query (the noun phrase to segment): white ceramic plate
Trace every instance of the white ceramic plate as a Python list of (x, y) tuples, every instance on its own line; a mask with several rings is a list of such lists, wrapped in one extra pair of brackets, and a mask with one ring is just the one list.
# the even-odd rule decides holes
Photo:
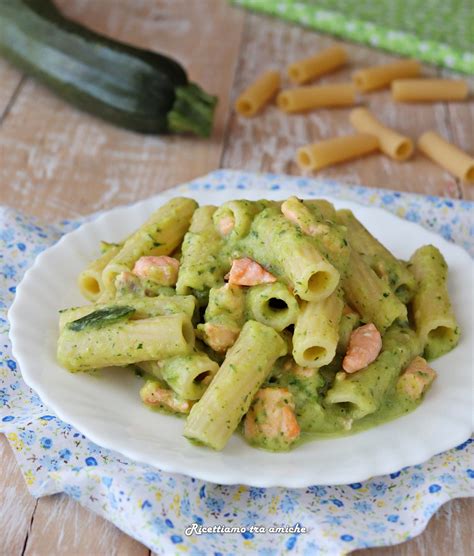
[[(462, 339), (458, 348), (432, 364), (440, 375), (417, 411), (397, 420), (356, 435), (307, 443), (288, 453), (274, 454), (252, 448), (235, 434), (221, 454), (192, 445), (182, 437), (183, 420), (149, 411), (139, 400), (140, 380), (127, 370), (106, 370), (99, 378), (83, 374), (70, 374), (58, 365), (55, 357), (58, 309), (85, 303), (76, 287), (77, 275), (89, 261), (98, 255), (98, 239), (117, 241), (138, 227), (152, 211), (177, 194), (176, 190), (167, 192), (134, 205), (114, 209), (62, 238), (58, 243), (40, 255), (21, 283), (9, 314), (14, 355), (18, 362), (24, 379), (56, 414), (98, 444), (136, 460), (170, 472), (178, 472), (217, 483), (259, 486), (303, 487), (314, 484), (342, 484), (361, 481), (373, 476), (397, 471), (405, 466), (421, 463), (437, 453), (453, 447), (466, 439), (472, 430), (472, 356), (473, 318), (472, 261), (465, 251), (417, 225), (400, 219), (381, 209), (364, 207), (353, 203), (330, 199), (338, 208), (349, 207), (372, 232), (400, 258), (408, 258), (415, 249), (430, 242), (440, 248), (447, 260), (450, 271), (450, 291), (462, 331)], [(220, 204), (230, 199), (242, 198), (243, 191), (229, 188), (223, 191), (195, 191), (187, 194), (202, 203)], [(292, 191), (246, 190), (245, 198), (286, 198)]]

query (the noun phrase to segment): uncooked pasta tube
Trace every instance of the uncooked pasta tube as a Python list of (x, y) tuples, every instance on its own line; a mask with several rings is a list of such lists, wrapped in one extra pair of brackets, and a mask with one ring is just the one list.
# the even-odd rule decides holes
[(281, 91), (277, 97), (277, 104), (280, 109), (286, 112), (300, 112), (323, 107), (351, 106), (355, 104), (355, 89), (353, 85), (349, 83), (344, 83), (340, 84), (336, 84), (308, 87), (302, 87)]
[(450, 101), (463, 100), (467, 98), (469, 91), (467, 82), (463, 80), (437, 79), (397, 79), (391, 85), (392, 96), (394, 100), (401, 102), (411, 102)]
[(320, 52), (314, 56), (294, 62), (288, 66), (287, 71), (289, 77), (295, 84), (303, 84), (315, 78), (335, 70), (343, 65), (347, 62), (347, 54), (345, 49), (340, 46), (334, 46)]
[(413, 152), (414, 147), (411, 139), (396, 132), (380, 123), (368, 109), (364, 108), (355, 108), (350, 115), (350, 122), (357, 131), (374, 135), (378, 138), (380, 145), (380, 149), (386, 154), (392, 158), (399, 161), (405, 160), (410, 157)]
[(249, 117), (253, 116), (263, 108), (274, 96), (278, 90), (280, 85), (280, 76), (278, 72), (274, 71), (269, 71), (262, 75), (240, 95), (235, 104), (235, 108), (238, 113), (243, 116)]
[(302, 147), (297, 151), (297, 162), (301, 168), (309, 170), (318, 170), (324, 167), (364, 155), (379, 149), (379, 141), (375, 136), (361, 133), (353, 135), (337, 137)]
[(474, 183), (474, 158), (469, 155), (457, 147), (449, 143), (436, 133), (432, 131), (427, 131), (418, 139), (418, 148), (427, 156), (454, 175), (467, 182)]
[(359, 91), (366, 92), (382, 88), (389, 86), (392, 81), (396, 79), (403, 78), (414, 77), (420, 74), (421, 66), (419, 62), (415, 60), (402, 60), (393, 63), (361, 69), (355, 72), (352, 77), (355, 85)]

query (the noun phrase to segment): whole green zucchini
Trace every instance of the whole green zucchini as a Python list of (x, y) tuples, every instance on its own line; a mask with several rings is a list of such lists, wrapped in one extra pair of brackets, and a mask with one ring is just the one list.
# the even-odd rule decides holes
[(198, 85), (189, 82), (185, 71), (178, 62), (157, 53), (121, 43), (94, 32), (63, 16), (51, 0), (0, 0), (0, 53), (23, 71), (39, 80), (64, 99), (81, 109), (125, 128), (144, 133), (169, 133), (189, 132), (208, 137), (212, 130), (213, 113), (217, 99), (203, 91)]

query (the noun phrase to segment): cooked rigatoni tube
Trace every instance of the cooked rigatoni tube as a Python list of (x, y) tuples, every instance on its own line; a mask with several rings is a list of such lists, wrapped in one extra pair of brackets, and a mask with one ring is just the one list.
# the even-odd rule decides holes
[(262, 210), (270, 206), (278, 206), (277, 202), (262, 200), (263, 201), (234, 200), (225, 203), (218, 208), (213, 215), (213, 221), (216, 228), (221, 236), (232, 241), (240, 239), (248, 233), (254, 217)]
[(335, 220), (336, 215), (336, 211), (334, 205), (330, 202), (326, 200), (322, 199), (307, 199), (303, 200), (303, 204), (309, 208), (315, 213), (316, 217), (320, 220)]
[(193, 407), (187, 419), (184, 431), (184, 436), (217, 450), (222, 450), (237, 427), (242, 418), (247, 412), (256, 393), (270, 372), (276, 360), (287, 353), (286, 343), (274, 329), (249, 319), (245, 324), (235, 344), (227, 353), (225, 360), (202, 397)]
[(376, 360), (363, 369), (351, 374), (343, 372), (337, 373), (334, 385), (327, 393), (325, 399), (325, 406), (337, 406), (344, 410), (350, 419), (360, 419), (378, 410), (387, 392), (395, 383), (400, 373), (420, 352), (420, 343), (415, 332), (409, 328), (393, 325), (383, 337), (382, 350)]
[(343, 313), (340, 320), (339, 325), (339, 339), (336, 351), (337, 353), (342, 355), (346, 353), (349, 342), (350, 336), (353, 330), (359, 325), (360, 321), (359, 314), (346, 305), (343, 309)]
[(78, 281), (79, 288), (84, 297), (90, 301), (97, 301), (105, 289), (102, 278), (102, 274), (105, 267), (120, 250), (121, 246), (119, 245), (114, 245), (109, 248), (97, 259), (93, 261), (79, 274)]
[(431, 245), (427, 245), (418, 249), (412, 256), (410, 260), (410, 268), (418, 281), (418, 289), (412, 301), (413, 315), (417, 332), (424, 347), (424, 356), (428, 359), (434, 359), (452, 350), (459, 342), (460, 332), (458, 324), (451, 305), (447, 288), (448, 268), (443, 256), (437, 248)]
[(365, 259), (378, 276), (386, 281), (392, 290), (403, 303), (408, 303), (413, 296), (416, 288), (416, 281), (412, 273), (407, 267), (405, 263), (395, 258), (392, 253), (379, 242), (348, 209), (345, 209), (337, 211), (337, 220), (347, 228), (347, 237), (351, 246)]
[(343, 275), (348, 270), (347, 266), (349, 261), (350, 249), (349, 245), (346, 239), (346, 229), (333, 221), (326, 219), (320, 209), (323, 205), (319, 205), (303, 202), (293, 195), (281, 204), (281, 211), (285, 218), (294, 224), (305, 234), (311, 237), (320, 253)]
[(294, 330), (293, 339), (293, 357), (297, 364), (306, 367), (319, 368), (330, 363), (334, 359), (339, 338), (339, 325), (344, 304), (340, 292), (335, 292), (322, 301), (314, 302), (303, 302), (300, 309)]
[(379, 149), (379, 140), (373, 135), (366, 133), (359, 133), (359, 134), (337, 137), (306, 145), (298, 149), (296, 159), (296, 161), (302, 169), (312, 171), (321, 169), (334, 164), (343, 162), (369, 154)]
[(209, 300), (204, 317), (205, 322), (198, 325), (198, 332), (203, 341), (213, 349), (218, 352), (223, 352), (233, 345), (239, 334), (245, 320), (245, 296), (243, 288), (236, 285), (226, 284), (218, 288), (211, 288), (209, 292)]
[(326, 49), (311, 57), (296, 61), (288, 66), (287, 71), (289, 77), (295, 84), (303, 84), (315, 78), (331, 72), (346, 64), (347, 60), (347, 51), (341, 46), (337, 45)]
[(71, 308), (60, 311), (59, 322), (59, 327), (60, 331), (69, 323), (96, 311), (106, 309), (112, 306), (127, 306), (132, 307), (135, 311), (130, 318), (135, 319), (143, 319), (158, 316), (177, 314), (184, 314), (192, 319), (196, 306), (196, 299), (192, 296), (177, 296), (142, 297), (132, 296), (124, 296), (116, 298), (107, 303), (97, 303), (90, 305)]
[(350, 106), (354, 105), (356, 101), (355, 88), (351, 83), (338, 83), (335, 84), (287, 89), (280, 92), (277, 97), (277, 104), (280, 109), (289, 113), (305, 112), (316, 108), (331, 107)]
[(186, 198), (174, 198), (154, 212), (144, 224), (126, 240), (120, 250), (104, 268), (102, 277), (105, 288), (113, 292), (115, 288), (114, 284), (116, 276), (121, 272), (130, 271), (137, 260), (141, 257), (146, 255), (155, 256), (171, 254), (181, 242), (190, 224), (192, 215), (198, 205), (194, 200)]
[(194, 331), (189, 317), (183, 314), (156, 317), (148, 319), (132, 320), (124, 320), (103, 326), (94, 316), (98, 312), (87, 315), (83, 319), (90, 319), (80, 326), (73, 326), (78, 320), (68, 323), (59, 335), (57, 354), (59, 362), (66, 368), (73, 372), (82, 371), (111, 366), (122, 366), (146, 360), (157, 360), (191, 352), (194, 345)]
[(448, 142), (432, 130), (423, 134), (418, 140), (418, 149), (435, 162), (460, 179), (470, 183), (474, 183), (474, 158), (463, 151), (454, 145)]
[(468, 83), (463, 80), (439, 79), (396, 79), (391, 85), (392, 98), (396, 101), (401, 102), (422, 102), (453, 101), (464, 100), (468, 97), (469, 91)]
[(201, 292), (222, 284), (224, 275), (230, 264), (226, 265), (222, 255), (224, 243), (214, 225), (212, 217), (216, 209), (212, 206), (204, 206), (197, 209), (193, 216), (189, 230), (185, 236), (181, 247), (182, 253), (180, 266), (176, 288), (177, 294), (186, 294), (196, 291)]
[(281, 331), (290, 325), (295, 323), (297, 318), (299, 309), (297, 301), (286, 285), (280, 282), (273, 282), (275, 283), (257, 285), (249, 288), (246, 297), (246, 306), (250, 318), (273, 328), (278, 331)]
[(208, 355), (202, 352), (195, 352), (184, 355), (180, 355), (167, 359), (159, 361), (147, 361), (137, 364), (140, 368), (162, 380), (176, 393), (179, 398), (190, 400), (195, 400), (200, 399), (214, 376), (217, 372), (219, 365), (208, 357)]
[(409, 138), (400, 134), (384, 125), (379, 121), (375, 117), (367, 108), (356, 108), (350, 112), (350, 122), (357, 131), (373, 135), (378, 139), (381, 150), (386, 154), (395, 160), (400, 161), (406, 160), (412, 155), (414, 148), (413, 141)]
[(390, 83), (396, 79), (410, 77), (414, 77), (420, 74), (421, 70), (421, 64), (415, 60), (402, 60), (393, 63), (361, 69), (355, 72), (352, 77), (355, 85), (359, 91), (366, 92), (387, 87)]
[(275, 208), (268, 208), (257, 215), (252, 224), (250, 233), (240, 247), (243, 255), (248, 255), (270, 272), (293, 289), (295, 294), (304, 300), (311, 301), (321, 300), (329, 296), (336, 288), (339, 281), (340, 275), (336, 268), (332, 265), (320, 254), (311, 238), (305, 236)]
[(239, 96), (235, 103), (235, 110), (241, 115), (247, 117), (251, 117), (258, 113), (267, 103), (271, 101), (277, 92), (280, 86), (280, 74), (276, 71), (269, 71), (262, 75)]
[(350, 272), (343, 278), (342, 283), (348, 302), (360, 315), (363, 322), (373, 323), (382, 335), (397, 319), (403, 322), (407, 321), (407, 307), (394, 295), (387, 282), (381, 279), (377, 275), (356, 251), (352, 248), (349, 264)]

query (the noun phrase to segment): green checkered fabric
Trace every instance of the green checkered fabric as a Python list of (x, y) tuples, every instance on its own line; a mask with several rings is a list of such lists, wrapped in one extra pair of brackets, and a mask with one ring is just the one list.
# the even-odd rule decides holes
[(400, 54), (469, 74), (474, 74), (474, 0), (232, 0), (235, 4), (267, 13), (354, 41), (385, 49)]

